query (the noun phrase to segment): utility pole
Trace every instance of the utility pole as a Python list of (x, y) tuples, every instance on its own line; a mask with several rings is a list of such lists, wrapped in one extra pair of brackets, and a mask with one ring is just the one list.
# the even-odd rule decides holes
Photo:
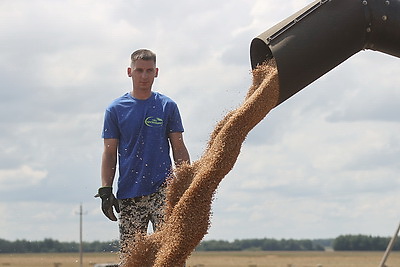
[(80, 205), (80, 209), (78, 215), (79, 215), (80, 227), (80, 232), (79, 230), (80, 238), (80, 244), (79, 248), (80, 260), (80, 267), (84, 266), (83, 265), (83, 250), (82, 233), (83, 231), (82, 218), (84, 214), (82, 208), (82, 202)]

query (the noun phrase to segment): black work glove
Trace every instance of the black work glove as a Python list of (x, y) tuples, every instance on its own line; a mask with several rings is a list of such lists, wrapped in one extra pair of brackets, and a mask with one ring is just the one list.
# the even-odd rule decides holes
[(112, 187), (100, 187), (98, 190), (98, 194), (95, 195), (95, 197), (99, 197), (102, 199), (102, 203), (101, 207), (103, 212), (106, 217), (113, 221), (117, 221), (117, 219), (113, 211), (113, 206), (118, 214), (120, 211), (119, 205), (117, 200), (112, 192)]

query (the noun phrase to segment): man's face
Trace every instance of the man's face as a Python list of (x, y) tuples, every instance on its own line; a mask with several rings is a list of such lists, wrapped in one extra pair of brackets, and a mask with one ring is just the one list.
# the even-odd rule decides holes
[(135, 62), (131, 68), (128, 68), (128, 77), (132, 77), (133, 83), (133, 87), (134, 89), (145, 90), (151, 90), (154, 79), (157, 77), (158, 73), (158, 68), (156, 68), (155, 63), (151, 60), (144, 60), (140, 59)]

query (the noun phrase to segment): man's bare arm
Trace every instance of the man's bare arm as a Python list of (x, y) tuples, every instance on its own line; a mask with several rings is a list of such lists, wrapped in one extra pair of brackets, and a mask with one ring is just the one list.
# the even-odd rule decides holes
[(118, 139), (104, 139), (104, 148), (102, 156), (101, 171), (101, 179), (102, 185), (103, 187), (108, 186), (112, 186), (113, 184), (114, 179), (116, 171), (117, 157)]
[(173, 157), (175, 165), (178, 166), (183, 162), (188, 162), (186, 163), (190, 164), (190, 156), (183, 139), (183, 134), (180, 132), (169, 133), (169, 139), (171, 144), (172, 152)]

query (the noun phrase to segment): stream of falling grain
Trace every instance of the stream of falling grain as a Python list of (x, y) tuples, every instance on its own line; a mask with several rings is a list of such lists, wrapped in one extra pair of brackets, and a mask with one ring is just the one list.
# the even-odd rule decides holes
[(253, 81), (241, 106), (229, 112), (216, 126), (211, 135), (205, 151), (200, 159), (190, 164), (183, 164), (174, 171), (174, 178), (170, 180), (167, 190), (167, 204), (165, 222), (160, 229), (150, 236), (138, 236), (134, 244), (128, 249), (129, 253), (123, 256), (122, 267), (179, 267), (184, 266), (185, 261), (207, 233), (210, 223), (211, 206), (214, 194), (220, 182), (229, 172), (233, 167), (240, 152), (241, 146), (247, 135), (278, 103), (279, 93), (278, 71), (274, 59), (252, 71)]

